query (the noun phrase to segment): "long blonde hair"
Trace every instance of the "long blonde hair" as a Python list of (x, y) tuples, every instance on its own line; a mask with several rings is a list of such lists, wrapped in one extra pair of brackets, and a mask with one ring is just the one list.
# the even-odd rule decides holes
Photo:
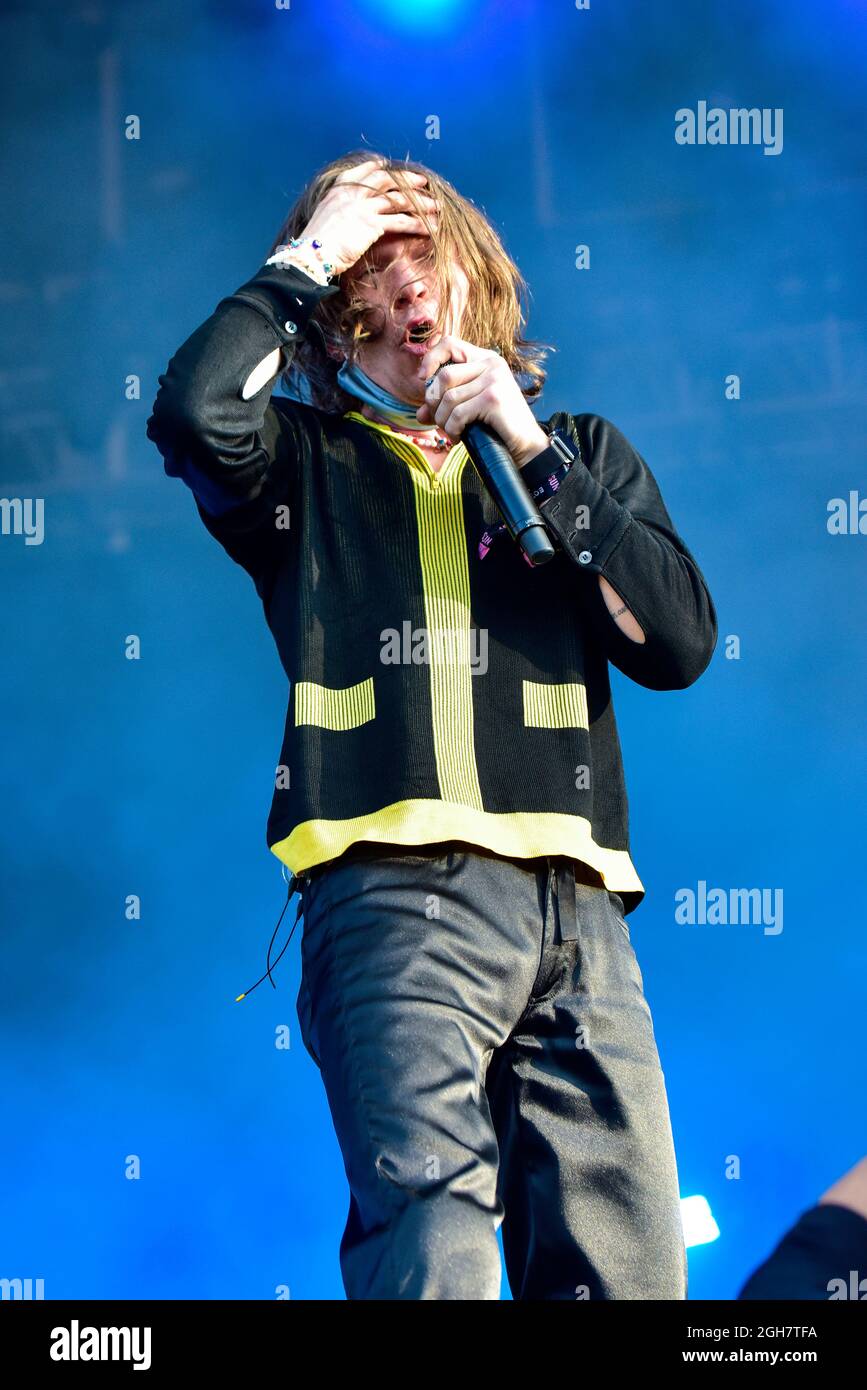
[[(283, 224), (268, 254), (303, 232), (320, 201), (343, 172), (374, 157), (381, 160), (428, 229), (431, 249), (418, 264), (420, 274), (430, 267), (437, 289), (438, 315), (436, 330), (442, 333), (450, 301), (450, 266), (457, 260), (469, 279), (470, 293), (458, 333), (465, 341), (499, 351), (517, 377), (528, 400), (539, 396), (545, 381), (544, 359), (550, 348), (523, 337), (527, 291), (523, 278), (488, 219), (437, 172), (411, 160), (394, 161), (371, 151), (356, 150), (340, 156), (319, 170), (302, 191)], [(353, 361), (371, 330), (370, 308), (354, 289), (353, 276), (336, 278), (342, 292), (321, 301), (313, 316), (323, 335), (310, 331), (299, 343), (293, 362), (284, 375), (285, 385), (295, 395), (300, 385), (303, 397), (323, 410), (342, 412), (354, 404), (336, 382), (339, 358), (329, 354), (328, 347)], [(419, 205), (414, 187), (402, 176), (409, 170), (427, 175), (427, 190), (438, 202), (437, 224), (433, 226)]]

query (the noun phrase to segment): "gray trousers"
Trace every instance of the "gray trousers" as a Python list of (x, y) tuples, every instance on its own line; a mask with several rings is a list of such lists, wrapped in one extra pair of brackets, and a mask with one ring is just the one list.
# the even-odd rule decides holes
[(513, 1299), (684, 1299), (686, 1276), (676, 1169), (666, 1093), (649, 1011), (621, 900), (580, 865), (564, 857), (511, 861), (460, 845), (413, 849), (365, 846), (302, 877), (302, 978), (297, 1007), (304, 1045), (321, 1072), (350, 1188), (350, 1208), (339, 1254), (348, 1299), (497, 1300), (500, 1296), (499, 1226)]

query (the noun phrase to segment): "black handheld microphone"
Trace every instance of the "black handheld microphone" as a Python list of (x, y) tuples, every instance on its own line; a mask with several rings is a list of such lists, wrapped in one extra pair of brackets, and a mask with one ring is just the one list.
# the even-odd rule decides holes
[(555, 552), (540, 512), (520, 476), (520, 472), (499, 436), (484, 423), (474, 422), (466, 427), (462, 435), (468, 454), (483, 484), (495, 502), (512, 537), (519, 545), (530, 564), (535, 567), (543, 565), (553, 558)]

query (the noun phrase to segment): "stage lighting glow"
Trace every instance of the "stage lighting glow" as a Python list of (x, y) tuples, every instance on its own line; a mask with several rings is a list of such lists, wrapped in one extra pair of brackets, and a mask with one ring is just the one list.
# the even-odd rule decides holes
[(432, 37), (441, 36), (455, 27), (455, 22), (468, 11), (467, 0), (364, 0), (364, 7), (370, 19), (380, 22), (384, 27), (407, 33)]
[(709, 1203), (705, 1197), (699, 1195), (681, 1199), (680, 1205), (685, 1247), (689, 1248), (713, 1242), (719, 1237), (720, 1231), (712, 1213)]

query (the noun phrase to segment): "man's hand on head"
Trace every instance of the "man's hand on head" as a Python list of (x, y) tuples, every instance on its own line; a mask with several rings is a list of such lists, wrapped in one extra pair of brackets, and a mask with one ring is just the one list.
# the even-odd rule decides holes
[[(335, 274), (339, 275), (354, 266), (383, 234), (427, 235), (428, 229), (423, 219), (416, 214), (408, 197), (398, 186), (394, 176), (378, 159), (373, 159), (344, 170), (318, 204), (303, 232), (304, 236), (321, 242)], [(427, 188), (427, 176), (407, 169), (402, 176), (415, 192), (425, 215), (436, 225), (437, 204)]]
[(452, 335), (444, 337), (422, 358), (419, 375), (426, 382), (425, 402), (416, 413), (422, 425), (436, 424), (453, 441), (458, 440), (467, 426), (475, 422), (484, 422), (498, 435), (519, 469), (546, 448), (549, 441), (533, 415), (516, 379), (503, 357), (495, 351), (479, 348)]

